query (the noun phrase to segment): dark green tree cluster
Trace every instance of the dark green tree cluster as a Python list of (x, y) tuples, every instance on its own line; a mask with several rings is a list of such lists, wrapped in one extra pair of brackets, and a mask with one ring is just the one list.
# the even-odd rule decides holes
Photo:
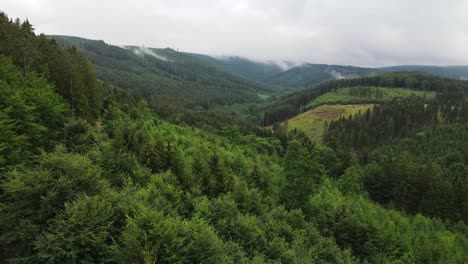
[(372, 98), (381, 99), (383, 98), (385, 94), (383, 90), (378, 89), (371, 87), (367, 87), (360, 86), (356, 87), (352, 87), (349, 92), (350, 95), (357, 96), (365, 98)]
[(266, 83), (292, 88), (293, 90), (297, 90), (311, 87), (318, 84), (326, 81), (333, 80), (339, 77), (351, 77), (364, 76), (380, 72), (378, 69), (370, 68), (366, 68), (350, 66), (319, 64), (301, 64), (303, 65), (296, 66), (265, 79)]
[[(466, 226), (461, 222), (446, 229), (445, 223), (437, 219), (429, 219), (419, 214), (413, 217), (402, 217), (401, 213), (394, 210), (385, 209), (368, 202), (363, 196), (350, 195), (344, 196), (336, 189), (326, 188), (312, 197), (306, 209), (312, 217), (311, 221), (321, 230), (323, 235), (333, 237), (340, 247), (350, 249), (353, 255), (370, 263), (462, 263), (466, 261), (466, 242), (462, 237), (466, 237)], [(457, 230), (454, 234), (451, 230)]]
[(411, 97), (402, 99), (395, 99), (387, 103), (379, 105), (375, 105), (372, 110), (368, 110), (364, 113), (359, 113), (354, 116), (342, 117), (338, 120), (331, 122), (326, 129), (324, 136), (324, 142), (330, 145), (360, 149), (374, 146), (387, 140), (410, 135), (427, 126), (435, 125), (439, 123), (466, 123), (468, 120), (468, 101), (464, 94), (463, 90), (458, 86), (445, 87), (442, 91), (438, 92), (436, 98), (431, 100), (413, 95)]
[(368, 109), (366, 112), (347, 117), (340, 117), (340, 119), (331, 122), (326, 129), (324, 136), (324, 142), (329, 145), (344, 147), (351, 147), (357, 149), (361, 149), (374, 146), (390, 139), (409, 135), (417, 131), (426, 126), (438, 123), (438, 118), (439, 108), (434, 101), (429, 102), (424, 98), (412, 96), (401, 100), (396, 99), (388, 103), (380, 105), (375, 105), (372, 110)]
[(52, 150), (55, 141), (60, 140), (61, 134), (64, 124), (70, 117), (70, 112), (64, 101), (60, 96), (56, 94), (52, 86), (48, 84), (47, 80), (38, 77), (33, 74), (24, 75), (19, 69), (15, 67), (9, 59), (0, 55), (0, 157), (0, 172), (7, 167), (20, 165), (26, 162), (30, 162), (34, 155), (39, 154), (41, 150)]
[(281, 122), (306, 110), (305, 106), (311, 101), (319, 96), (334, 90), (349, 87), (384, 87), (405, 88), (415, 90), (441, 92), (448, 89), (468, 92), (468, 82), (457, 80), (438, 77), (429, 74), (409, 72), (399, 72), (397, 73), (388, 73), (372, 76), (359, 78), (338, 80), (329, 81), (315, 86), (311, 88), (284, 96), (284, 97), (268, 105), (256, 107), (255, 111), (263, 114), (263, 125), (267, 126), (277, 122)]
[(19, 66), (25, 76), (33, 72), (43, 75), (50, 83), (54, 85), (58, 92), (71, 106), (75, 113), (89, 121), (95, 121), (98, 117), (101, 99), (100, 99), (98, 83), (93, 69), (90, 63), (74, 48), (65, 48), (43, 35), (37, 36), (34, 33), (34, 29), (27, 19), (22, 22), (18, 19), (14, 21), (8, 18), (4, 13), (0, 13), (0, 54), (11, 58), (15, 65)]
[(259, 101), (256, 93), (263, 93), (272, 94), (276, 91), (271, 87), (245, 79), (219, 68), (192, 54), (178, 52), (172, 49), (154, 49), (142, 47), (129, 46), (125, 48), (110, 45), (105, 42), (65, 36), (50, 36), (55, 40), (67, 46), (76, 46), (95, 65), (98, 78), (119, 87), (133, 91), (139, 95), (156, 101), (159, 105), (167, 107), (176, 106), (197, 109), (209, 109), (213, 106), (218, 105)]
[(467, 179), (468, 179), (466, 133), (467, 115), (466, 108), (467, 102), (462, 91), (457, 87), (450, 87), (437, 94), (436, 99), (428, 100), (414, 96), (375, 106), (372, 110), (332, 122), (327, 128), (324, 137), (325, 143), (333, 147), (356, 151), (361, 161), (365, 167), (364, 176), (360, 177), (360, 189), (364, 188), (373, 200), (390, 207), (394, 207), (411, 214), (422, 213), (426, 215), (454, 221), (462, 220), (467, 222)]
[(363, 181), (370, 196), (374, 200), (387, 206), (391, 204), (395, 207), (411, 214), (422, 213), (429, 216), (434, 216), (455, 221), (462, 220), (466, 223), (468, 219), (468, 160), (468, 125), (444, 125), (440, 127), (428, 129), (416, 135), (383, 145), (373, 152), (366, 168)]

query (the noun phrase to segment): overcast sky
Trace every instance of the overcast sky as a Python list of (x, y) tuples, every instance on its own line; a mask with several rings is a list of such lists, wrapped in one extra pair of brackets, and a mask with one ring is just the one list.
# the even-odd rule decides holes
[(144, 45), (148, 47), (171, 47), (184, 51), (218, 55), (237, 55), (258, 59), (305, 61), (315, 63), (340, 64), (366, 66), (383, 66), (407, 64), (468, 65), (468, 1), (464, 0), (253, 0), (131, 0), (127, 1), (115, 0), (1, 0), (0, 8), (11, 17), (28, 18), (36, 29), (36, 33), (72, 35), (103, 40), (114, 45)]

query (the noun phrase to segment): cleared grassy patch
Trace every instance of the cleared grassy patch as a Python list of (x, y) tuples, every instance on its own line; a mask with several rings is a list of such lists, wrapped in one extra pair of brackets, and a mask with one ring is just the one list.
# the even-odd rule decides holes
[(407, 89), (399, 88), (373, 87), (353, 87), (349, 88), (345, 88), (324, 94), (318, 97), (307, 105), (306, 108), (310, 109), (322, 105), (349, 104), (378, 103), (382, 103), (387, 102), (395, 98), (401, 98), (408, 97), (414, 94), (414, 95), (423, 97), (432, 98), (435, 96), (435, 92), (421, 91), (416, 91)]
[(258, 92), (257, 97), (263, 100), (265, 100), (271, 97), (269, 96), (271, 95), (259, 93)]
[(373, 107), (375, 104), (350, 104), (344, 105), (338, 104), (336, 105), (323, 105), (300, 114), (292, 118), (287, 121), (288, 130), (296, 129), (304, 131), (308, 137), (315, 141), (321, 142), (323, 134), (325, 122), (330, 122), (330, 121), (339, 119), (340, 116), (347, 116), (356, 114), (360, 111), (363, 112)]

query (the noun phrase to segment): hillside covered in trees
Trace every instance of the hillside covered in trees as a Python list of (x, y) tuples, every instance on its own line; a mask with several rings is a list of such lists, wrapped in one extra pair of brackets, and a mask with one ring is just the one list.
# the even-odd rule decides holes
[(201, 54), (192, 54), (195, 56), (205, 60), (217, 66), (236, 74), (255, 81), (261, 82), (265, 82), (271, 77), (284, 71), (284, 69), (290, 68), (296, 65), (292, 62), (280, 62), (256, 61), (241, 57), (237, 56), (213, 56)]
[[(168, 118), (162, 114), (157, 100), (143, 96), (140, 89), (109, 84), (104, 78), (97, 79), (92, 64), (74, 47), (64, 46), (42, 35), (36, 36), (29, 21), (10, 20), (3, 12), (0, 22), (0, 261), (17, 263), (467, 263), (468, 169), (466, 83), (424, 75), (389, 74), (376, 77), (330, 82), (279, 100), (279, 106), (290, 104), (297, 109), (319, 96), (339, 87), (348, 87), (353, 83), (366, 86), (397, 87), (437, 92), (432, 99), (415, 95), (382, 102), (371, 111), (340, 119), (328, 125), (324, 135), (324, 144), (313, 143), (299, 130), (287, 131), (277, 123), (270, 130), (254, 127), (248, 122), (220, 122), (207, 128), (210, 116), (206, 116), (202, 125), (195, 125), (186, 118)], [(199, 81), (181, 76), (183, 82), (206, 86), (202, 73)], [(118, 70), (142, 81), (126, 67)], [(228, 82), (213, 76), (214, 87)], [(170, 60), (172, 52), (157, 54)], [(191, 93), (181, 88), (179, 98)], [(272, 115), (270, 122), (282, 120)], [(97, 75), (105, 68), (96, 66)], [(221, 114), (218, 119), (230, 119)], [(157, 63), (155, 58), (148, 63)]]
[(292, 88), (299, 90), (310, 87), (323, 82), (331, 80), (355, 78), (369, 75), (381, 72), (378, 69), (336, 65), (316, 64), (309, 64), (311, 63), (298, 66), (270, 77), (266, 81), (266, 83)]
[(208, 109), (215, 105), (261, 101), (257, 94), (274, 94), (279, 92), (275, 88), (240, 77), (213, 65), (198, 57), (188, 53), (180, 52), (169, 48), (160, 49), (132, 46), (119, 47), (107, 44), (103, 41), (91, 40), (76, 37), (62, 36), (49, 36), (54, 40), (67, 46), (74, 46), (84, 54), (95, 66), (98, 78), (119, 87), (132, 91), (145, 98), (153, 100), (160, 104), (175, 105), (184, 107)]
[(305, 63), (277, 73), (266, 78), (260, 81), (267, 83), (299, 90), (309, 88), (313, 86), (327, 81), (345, 79), (365, 77), (388, 72), (416, 72), (432, 74), (441, 77), (463, 80), (468, 80), (468, 66), (444, 66), (404, 65), (399, 66), (387, 67), (368, 68), (351, 66), (318, 64)]
[[(263, 113), (263, 125), (270, 125), (276, 122), (281, 122), (309, 109), (313, 106), (313, 100), (327, 93), (345, 88), (362, 87), (371, 87), (402, 88), (417, 91), (435, 92), (458, 95), (468, 92), (468, 82), (460, 80), (451, 79), (434, 76), (429, 74), (413, 72), (398, 72), (394, 73), (388, 73), (359, 78), (338, 80), (329, 81), (312, 87), (308, 89), (286, 95), (271, 103), (264, 105), (260, 105), (251, 112)], [(376, 97), (367, 99), (367, 103), (377, 102), (382, 101)]]

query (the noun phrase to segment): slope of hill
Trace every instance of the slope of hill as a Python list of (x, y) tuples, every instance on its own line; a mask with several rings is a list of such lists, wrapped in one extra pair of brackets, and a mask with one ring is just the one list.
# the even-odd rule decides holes
[(74, 48), (65, 48), (43, 35), (36, 36), (32, 25), (27, 21), (20, 23), (19, 20), (14, 22), (5, 15), (4, 13), (0, 12), (0, 54), (8, 57), (23, 70), (23, 74), (29, 74), (34, 72), (42, 75), (51, 83), (53, 83), (58, 92), (79, 116), (85, 118), (89, 121), (96, 120), (98, 113), (96, 112), (100, 103), (99, 84), (96, 80), (94, 70), (88, 60), (79, 52)]
[(373, 86), (393, 88), (402, 88), (420, 91), (430, 91), (435, 92), (444, 90), (450, 88), (454, 90), (468, 92), (468, 82), (464, 81), (439, 77), (425, 73), (407, 72), (398, 72), (396, 73), (387, 73), (364, 77), (351, 79), (335, 80), (329, 81), (315, 86), (311, 88), (295, 92), (282, 97), (275, 101), (269, 104), (259, 106), (251, 111), (263, 114), (264, 120), (263, 125), (269, 125), (286, 120), (308, 109), (305, 107), (316, 98), (331, 91), (352, 87), (365, 86), (363, 87)]
[(449, 66), (445, 67), (439, 66), (409, 65), (375, 68), (366, 68), (350, 66), (315, 64), (307, 64), (295, 67), (281, 72), (260, 81), (266, 82), (264, 83), (298, 89), (308, 88), (319, 83), (330, 80), (361, 77), (386, 72), (419, 72), (432, 74), (437, 76), (455, 79), (468, 80), (468, 66)]
[(249, 79), (261, 82), (276, 74), (282, 72), (286, 69), (295, 66), (291, 63), (283, 62), (281, 66), (279, 63), (269, 62), (264, 62), (256, 61), (241, 57), (237, 56), (212, 56), (200, 54), (192, 54), (224, 69)]
[(430, 98), (434, 98), (436, 93), (427, 91), (417, 91), (408, 89), (398, 88), (376, 87), (368, 86), (370, 87), (362, 86), (357, 86), (359, 87), (344, 88), (334, 91), (329, 92), (318, 97), (305, 106), (306, 109), (314, 108), (321, 105), (348, 104), (382, 103), (388, 102), (396, 98), (404, 98), (413, 95)]
[(288, 131), (296, 129), (303, 131), (309, 138), (315, 142), (322, 142), (323, 132), (324, 134), (325, 125), (330, 122), (344, 116), (354, 115), (360, 112), (364, 112), (368, 109), (372, 108), (373, 104), (332, 104), (328, 105), (322, 105), (302, 113), (285, 121)]
[(227, 104), (258, 100), (257, 93), (273, 94), (274, 89), (265, 85), (239, 77), (212, 65), (201, 59), (186, 53), (180, 52), (170, 49), (156, 49), (132, 46), (120, 47), (109, 45), (102, 41), (90, 40), (76, 37), (62, 36), (49, 36), (57, 41), (67, 46), (74, 45), (95, 65), (98, 78), (122, 88), (135, 91), (146, 98), (154, 98), (158, 103), (191, 107), (199, 106), (207, 109), (213, 104)]
[(361, 77), (380, 72), (381, 71), (377, 69), (356, 67), (350, 66), (331, 65), (321, 64), (304, 64), (306, 65), (299, 66), (277, 74), (265, 80), (266, 83), (298, 89), (307, 88), (322, 82), (330, 80)]
[(379, 69), (383, 71), (392, 72), (408, 71), (419, 72), (424, 72), (443, 77), (451, 78), (455, 79), (468, 80), (468, 66), (436, 66), (414, 65), (401, 65), (403, 66), (384, 67)]
[(324, 132), (325, 124), (329, 123), (342, 117), (348, 117), (372, 108), (376, 104), (385, 103), (395, 99), (409, 97), (414, 95), (431, 99), (435, 97), (436, 92), (420, 91), (415, 91), (407, 89), (397, 88), (373, 87), (354, 87), (350, 88), (344, 88), (334, 91), (329, 92), (318, 97), (305, 106), (305, 109), (310, 109), (284, 121), (285, 125), (289, 131), (294, 129), (298, 129), (302, 131), (311, 139), (316, 142), (321, 142)]

